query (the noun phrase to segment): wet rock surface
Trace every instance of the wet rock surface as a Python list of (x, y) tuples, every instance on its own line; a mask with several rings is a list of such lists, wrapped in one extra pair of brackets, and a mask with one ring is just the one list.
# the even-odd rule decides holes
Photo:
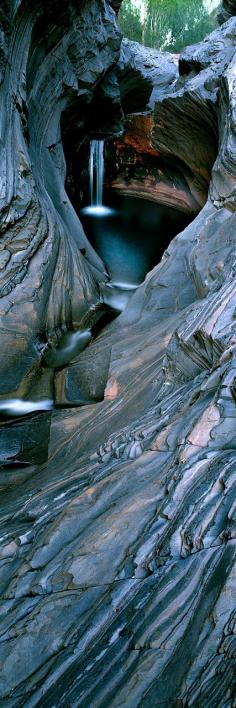
[[(12, 62), (0, 64), (3, 96), (8, 97), (7, 112), (1, 114), (5, 151), (1, 163), (3, 182), (1, 221), (2, 296), (1, 301), (1, 398), (48, 399), (51, 392), (66, 403), (84, 385), (84, 399), (93, 389), (95, 402), (76, 409), (29, 414), (26, 420), (3, 421), (0, 428), (1, 545), (0, 698), (2, 707), (105, 706), (190, 706), (233, 707), (235, 703), (235, 518), (236, 406), (235, 255), (236, 222), (235, 91), (236, 18), (232, 18), (200, 46), (186, 49), (179, 62), (181, 76), (155, 96), (149, 144), (165, 158), (171, 156), (189, 172), (189, 183), (200, 208), (195, 220), (171, 242), (163, 257), (132, 296), (127, 309), (80, 352), (73, 350), (73, 362), (60, 370), (42, 365), (46, 345), (60, 352), (60, 340), (68, 348), (67, 332), (90, 329), (100, 304), (99, 282), (104, 283), (104, 265), (89, 246), (64, 187), (65, 168), (59, 130), (61, 112), (71, 100), (85, 94), (89, 101), (98, 80), (118, 61), (120, 41), (109, 2), (62, 3), (56, 24), (56, 3), (50, 2), (45, 16), (38, 5), (14, 4), (15, 19), (10, 32), (4, 23), (4, 48)], [(46, 22), (44, 42), (41, 35), (42, 22)], [(39, 440), (41, 458), (35, 459)]]

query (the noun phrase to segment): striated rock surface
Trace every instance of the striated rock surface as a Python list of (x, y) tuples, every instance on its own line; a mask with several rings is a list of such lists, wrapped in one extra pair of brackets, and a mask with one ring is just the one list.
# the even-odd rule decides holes
[[(179, 59), (174, 55), (161, 53), (141, 47), (135, 42), (123, 41), (120, 64), (120, 77), (122, 106), (127, 115), (125, 136), (115, 141), (114, 147), (117, 170), (111, 183), (112, 188), (117, 189), (125, 194), (139, 194), (172, 206), (178, 206), (181, 210), (196, 214), (206, 203), (212, 166), (217, 155), (218, 135), (218, 94), (221, 78), (235, 52), (235, 18), (214, 32), (199, 45), (187, 48)], [(154, 157), (152, 167), (150, 156)]]
[[(96, 85), (119, 57), (120, 37), (113, 12), (108, 3), (92, 0), (82, 5), (63, 2), (57, 11), (53, 2), (45, 10), (43, 4), (33, 4), (29, 13), (28, 3), (22, 2), (13, 5), (7, 16), (11, 25), (4, 77), (1, 84), (2, 105), (1, 120), (1, 248), (0, 256), (1, 332), (1, 371), (0, 394), (4, 398), (15, 392), (15, 397), (27, 395), (32, 386), (31, 369), (40, 367), (42, 346), (50, 340), (55, 340), (65, 326), (72, 328), (81, 325), (87, 312), (99, 302), (97, 283), (104, 275), (103, 265), (88, 243), (80, 223), (65, 191), (64, 185), (66, 168), (61, 141), (60, 121), (75, 110), (83, 115), (80, 105), (91, 102)], [(40, 372), (39, 396), (42, 392), (42, 378), (48, 378)], [(44, 394), (51, 395), (46, 381)], [(86, 260), (80, 251), (86, 246)], [(4, 36), (6, 44), (9, 35)]]
[(69, 387), (71, 371), (88, 396), (99, 401), (79, 408), (38, 413), (11, 423), (4, 420), (0, 429), (1, 544), (0, 699), (2, 708), (71, 706), (164, 707), (234, 708), (236, 692), (235, 535), (236, 392), (235, 267), (236, 212), (235, 89), (236, 18), (232, 18), (201, 45), (186, 49), (179, 62), (180, 78), (175, 72), (168, 86), (156, 87), (148, 142), (153, 160), (156, 154), (181, 169), (198, 206), (193, 222), (173, 240), (159, 263), (132, 296), (127, 310), (54, 377), (53, 369), (42, 364), (46, 339), (55, 347), (59, 332), (96, 321), (103, 265), (90, 249), (86, 259), (79, 249), (89, 247), (64, 188), (65, 165), (59, 131), (61, 113), (75, 115), (78, 95), (78, 121), (83, 119), (83, 100), (90, 101), (97, 81), (118, 61), (119, 37), (110, 3), (90, 1), (83, 3), (50, 3), (44, 16), (34, 4), (14, 3), (15, 19), (10, 33), (5, 23), (3, 49), (12, 60), (3, 65), (2, 94), (9, 97), (8, 113), (2, 113), (4, 145), (7, 149), (0, 169), (6, 168), (3, 190), (1, 253), (3, 286), (7, 283), (12, 292), (1, 292), (2, 397), (46, 397), (55, 387), (62, 392)]

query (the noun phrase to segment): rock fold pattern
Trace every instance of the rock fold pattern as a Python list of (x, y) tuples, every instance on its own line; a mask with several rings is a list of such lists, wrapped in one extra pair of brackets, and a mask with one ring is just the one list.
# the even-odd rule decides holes
[[(105, 1), (30, 3), (21, 1), (2, 4), (0, 57), (1, 123), (1, 397), (47, 397), (56, 384), (61, 390), (78, 364), (78, 380), (86, 382), (90, 405), (34, 414), (12, 423), (4, 420), (0, 428), (1, 545), (0, 550), (0, 579), (2, 595), (0, 623), (0, 701), (2, 708), (106, 707), (165, 707), (234, 708), (236, 693), (235, 531), (236, 398), (235, 263), (236, 215), (236, 95), (236, 17), (232, 17), (201, 44), (187, 49), (173, 66), (173, 77), (159, 88), (154, 69), (149, 79), (152, 95), (147, 142), (152, 151), (177, 162), (198, 205), (193, 222), (171, 242), (162, 259), (133, 295), (125, 312), (103, 330), (76, 359), (55, 376), (53, 370), (41, 363), (45, 346), (55, 344), (66, 329), (87, 326), (100, 304), (99, 283), (104, 277), (103, 264), (90, 248), (64, 187), (66, 168), (60, 134), (60, 121), (77, 108), (80, 121), (98, 83), (119, 62), (120, 38), (113, 7)], [(104, 391), (97, 403), (92, 402), (92, 390)], [(151, 68), (140, 64), (139, 73)]]

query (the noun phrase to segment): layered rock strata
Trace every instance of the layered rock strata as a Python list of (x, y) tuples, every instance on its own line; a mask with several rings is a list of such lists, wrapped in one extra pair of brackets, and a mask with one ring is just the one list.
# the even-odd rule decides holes
[[(192, 223), (173, 240), (162, 259), (137, 290), (125, 312), (78, 356), (79, 377), (90, 387), (102, 386), (104, 401), (53, 413), (48, 457), (37, 464), (17, 465), (17, 446), (13, 450), (15, 465), (1, 452), (0, 485), (2, 489), (1, 522), (1, 584), (2, 588), (0, 697), (2, 707), (128, 706), (193, 706), (219, 708), (235, 706), (236, 623), (235, 606), (235, 424), (236, 410), (235, 261), (236, 216), (235, 209), (235, 42), (236, 18), (232, 18), (207, 41), (185, 52), (179, 62), (181, 78), (155, 98), (151, 148), (191, 166), (191, 187), (196, 195), (211, 179), (207, 201)], [(86, 263), (75, 244), (74, 218), (84, 245), (84, 236), (57, 174), (65, 174), (62, 151), (57, 144), (59, 108), (68, 90), (75, 93), (75, 75), (89, 93), (99, 72), (109, 69), (118, 53), (115, 19), (107, 3), (85, 2), (78, 20), (78, 8), (73, 3), (63, 19), (75, 28), (68, 57), (67, 33), (61, 38), (61, 17), (55, 29), (55, 14), (47, 16), (45, 45), (38, 42), (41, 14), (30, 53), (27, 96), (30, 119), (22, 103), (13, 109), (13, 95), (24, 80), (33, 10), (23, 4), (17, 7), (11, 48), (12, 68), (4, 69), (13, 133), (3, 118), (7, 149), (6, 178), (2, 216), (3, 229), (2, 244), (3, 279), (13, 269), (19, 282), (11, 281), (12, 291), (2, 297), (2, 342), (7, 396), (28, 376), (29, 393), (49, 388), (42, 375), (39, 390), (34, 372), (35, 340), (44, 328), (54, 341), (59, 327), (80, 324), (96, 302), (103, 267), (91, 250)], [(81, 29), (93, 22), (95, 46), (102, 30), (104, 41), (94, 56), (93, 68), (81, 77)], [(217, 141), (217, 157), (212, 168), (207, 149), (212, 133)], [(25, 273), (16, 269), (26, 249)], [(35, 436), (28, 431), (26, 445), (36, 446)], [(64, 368), (64, 380), (70, 381), (70, 366)], [(32, 147), (26, 149), (29, 134)], [(5, 32), (5, 48), (10, 35)]]
[[(1, 212), (0, 292), (1, 296), (1, 372), (0, 393), (1, 397), (27, 395), (32, 388), (32, 369), (40, 366), (43, 345), (48, 341), (56, 341), (59, 333), (67, 327), (79, 327), (89, 311), (99, 303), (97, 283), (104, 275), (104, 266), (88, 243), (80, 223), (64, 189), (66, 168), (61, 141), (60, 123), (62, 115), (76, 102), (78, 106), (91, 102), (97, 84), (119, 57), (120, 38), (113, 11), (108, 3), (92, 0), (76, 7), (71, 3), (62, 3), (57, 11), (53, 2), (45, 10), (42, 4), (33, 3), (31, 10), (25, 1), (12, 8), (11, 34), (3, 33), (3, 46), (9, 41), (1, 84), (2, 105), (1, 120), (1, 169), (2, 173)], [(43, 377), (45, 381), (44, 393), (50, 395), (46, 372)], [(86, 260), (80, 251), (86, 246)], [(41, 371), (39, 393), (42, 394)]]
[[(235, 44), (233, 40), (234, 19), (231, 24), (223, 25), (221, 29), (214, 32), (201, 44), (186, 49), (179, 59), (174, 55), (164, 54), (142, 47), (136, 43), (123, 40), (119, 67), (122, 105), (127, 117), (124, 137), (115, 141), (116, 171), (111, 186), (126, 194), (139, 194), (161, 202), (196, 214), (206, 203), (212, 167), (217, 155), (218, 137), (218, 89), (221, 78), (235, 51)], [(154, 158), (154, 170), (149, 165), (151, 154)], [(127, 164), (129, 171), (127, 176)]]

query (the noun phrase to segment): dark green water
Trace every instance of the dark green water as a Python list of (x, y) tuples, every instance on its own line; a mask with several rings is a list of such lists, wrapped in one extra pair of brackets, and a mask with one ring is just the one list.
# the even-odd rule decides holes
[(217, 27), (217, 12), (221, 4), (220, 0), (123, 0), (119, 15), (119, 24), (124, 36), (141, 43), (146, 46), (158, 48), (162, 50), (179, 53), (187, 45), (196, 43), (200, 41), (209, 33)]

